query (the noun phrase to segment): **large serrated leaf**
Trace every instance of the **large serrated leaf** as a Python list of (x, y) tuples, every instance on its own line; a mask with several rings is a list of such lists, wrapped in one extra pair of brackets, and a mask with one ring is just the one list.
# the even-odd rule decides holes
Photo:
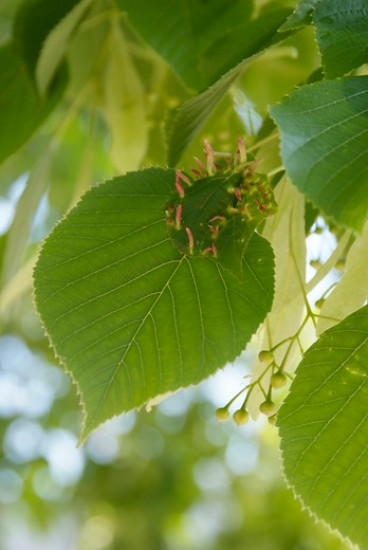
[(315, 514), (363, 549), (368, 549), (368, 485), (367, 466), (368, 414), (367, 402), (368, 388), (368, 305), (348, 317), (344, 321), (325, 332), (317, 342), (308, 350), (299, 366), (289, 394), (278, 414), (278, 424), (280, 432), (284, 469), (288, 481), (305, 505)]
[(294, 11), (283, 25), (281, 26), (280, 31), (286, 31), (291, 30), (298, 29), (311, 22), (311, 15), (316, 6), (321, 0), (299, 0), (298, 4)]
[(318, 206), (339, 223), (344, 224), (358, 231), (362, 228), (368, 212), (368, 166), (366, 160), (366, 153), (368, 145), (368, 76), (343, 78), (339, 80), (318, 82), (300, 88), (278, 105), (272, 108), (271, 113), (281, 130), (282, 136), (281, 152), (286, 169), (294, 184)]
[(106, 419), (143, 404), (156, 395), (198, 382), (238, 355), (271, 307), (273, 292), (273, 252), (268, 242), (256, 234), (250, 241), (244, 262), (244, 278), (241, 282), (212, 258), (182, 255), (172, 243), (167, 231), (164, 210), (174, 188), (175, 172), (171, 170), (149, 169), (112, 180), (88, 192), (76, 207), (54, 230), (44, 244), (35, 272), (35, 289), (37, 306), (56, 351), (77, 383), (86, 413), (83, 437)]
[(368, 38), (368, 5), (366, 0), (325, 0), (316, 5), (313, 19), (316, 29), (316, 36), (321, 52), (323, 65), (326, 75), (330, 78), (343, 75), (360, 66), (368, 61), (368, 52), (367, 48)]

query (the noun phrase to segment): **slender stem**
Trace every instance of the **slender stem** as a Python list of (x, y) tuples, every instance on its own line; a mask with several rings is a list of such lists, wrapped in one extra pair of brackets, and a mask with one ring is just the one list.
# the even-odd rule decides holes
[(335, 265), (342, 254), (345, 250), (349, 242), (351, 235), (351, 231), (345, 231), (339, 242), (337, 246), (333, 252), (324, 264), (323, 263), (314, 276), (306, 285), (306, 290), (307, 294), (314, 289), (317, 284), (326, 276)]
[(264, 145), (278, 138), (278, 134), (276, 131), (265, 138), (259, 141), (253, 145), (251, 147), (247, 148), (247, 152), (251, 152), (258, 149)]

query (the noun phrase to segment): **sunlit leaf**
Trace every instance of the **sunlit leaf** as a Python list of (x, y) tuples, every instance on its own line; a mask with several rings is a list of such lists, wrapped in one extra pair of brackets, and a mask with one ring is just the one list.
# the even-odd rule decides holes
[(356, 230), (361, 230), (368, 213), (368, 166), (366, 162), (366, 153), (368, 145), (368, 119), (366, 115), (368, 100), (368, 77), (351, 77), (333, 81), (324, 81), (301, 87), (281, 103), (270, 110), (281, 130), (282, 137), (281, 152), (286, 169), (293, 183), (327, 214), (333, 217), (337, 222), (351, 227)]
[(321, 52), (323, 65), (326, 75), (330, 78), (343, 75), (360, 66), (368, 61), (367, 45), (368, 41), (368, 5), (366, 0), (326, 0), (317, 3), (313, 18), (316, 28), (316, 36)]
[(251, 240), (245, 256), (242, 282), (210, 257), (182, 255), (172, 243), (168, 234), (164, 211), (174, 188), (174, 170), (149, 169), (112, 180), (90, 191), (50, 235), (43, 247), (35, 272), (36, 302), (46, 328), (58, 354), (78, 385), (86, 415), (83, 437), (104, 420), (143, 404), (153, 397), (200, 381), (240, 353), (270, 308), (273, 294), (273, 254), (269, 243), (256, 234)]
[(315, 344), (308, 350), (299, 366), (288, 396), (278, 414), (278, 419), (285, 475), (296, 494), (311, 511), (362, 548), (367, 548), (368, 534), (368, 498), (367, 456), (368, 422), (367, 395), (368, 391), (368, 369), (366, 360), (368, 352), (368, 305), (351, 315), (339, 324), (325, 332)]
[(352, 246), (347, 256), (342, 278), (325, 301), (321, 309), (317, 325), (317, 331), (319, 335), (324, 331), (343, 319), (354, 311), (363, 306), (368, 296), (368, 268), (367, 261), (368, 239), (368, 224), (366, 223), (362, 235), (358, 236)]
[(80, 0), (63, 0), (63, 2), (51, 2), (48, 0), (25, 0), (21, 5), (14, 22), (14, 28), (13, 33), (16, 46), (28, 70), (30, 76), (34, 77), (38, 59), (46, 37), (55, 26)]
[(39, 90), (42, 94), (46, 92), (64, 56), (73, 32), (83, 16), (86, 10), (90, 5), (93, 0), (82, 0), (74, 6), (60, 22), (53, 28), (42, 46), (36, 68), (36, 78)]
[(128, 51), (128, 44), (125, 40), (118, 25), (114, 24), (111, 30), (109, 54), (107, 58), (104, 80), (105, 108), (111, 134), (111, 157), (117, 169), (122, 173), (139, 168), (147, 147), (147, 125), (146, 121), (144, 88)]

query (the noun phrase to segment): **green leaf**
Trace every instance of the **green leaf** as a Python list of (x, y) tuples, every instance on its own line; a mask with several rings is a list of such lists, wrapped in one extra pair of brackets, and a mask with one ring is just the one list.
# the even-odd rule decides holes
[(48, 0), (27, 0), (22, 3), (20, 8), (16, 15), (13, 32), (14, 39), (17, 49), (21, 56), (28, 70), (30, 76), (34, 78), (38, 59), (42, 47), (47, 36), (54, 27), (80, 0), (63, 0), (63, 2), (51, 2)]
[(282, 31), (296, 30), (301, 28), (307, 24), (311, 23), (311, 15), (316, 6), (321, 0), (300, 0), (297, 7), (285, 23), (281, 26), (279, 30)]
[(24, 144), (53, 109), (60, 99), (65, 86), (65, 78), (60, 78), (57, 84), (48, 98), (39, 97), (33, 84), (30, 79), (22, 61), (15, 52), (12, 43), (0, 47), (0, 87), (2, 91), (0, 98), (0, 117), (2, 130), (0, 136), (0, 163)]
[(46, 93), (59, 66), (64, 57), (71, 37), (77, 26), (93, 0), (80, 0), (67, 14), (50, 32), (42, 46), (36, 68), (36, 76), (37, 84), (41, 94)]
[(348, 226), (358, 231), (362, 229), (368, 210), (368, 166), (366, 162), (366, 153), (368, 145), (368, 118), (366, 114), (368, 101), (368, 76), (343, 78), (339, 80), (318, 82), (302, 87), (293, 93), (280, 104), (271, 109), (271, 113), (281, 130), (281, 152), (284, 164), (293, 183), (310, 199), (328, 215), (334, 218), (337, 222)]
[(311, 511), (353, 542), (359, 544), (362, 549), (368, 549), (368, 497), (367, 457), (368, 423), (367, 394), (368, 390), (368, 305), (323, 334), (319, 340), (308, 350), (299, 366), (289, 394), (278, 414), (278, 421), (285, 474), (296, 494)]
[[(207, 50), (207, 62), (214, 72), (216, 78), (221, 77), (215, 83), (200, 94), (186, 102), (170, 114), (167, 126), (168, 162), (169, 166), (175, 166), (190, 143), (227, 92), (232, 84), (241, 73), (249, 61), (269, 46), (286, 38), (285, 34), (277, 33), (277, 29), (285, 18), (285, 10), (278, 10), (271, 13), (266, 12), (254, 21), (249, 22), (246, 34), (242, 36), (241, 47), (236, 40), (238, 50), (230, 55), (225, 65), (221, 65), (216, 57), (217, 53), (216, 48), (212, 47)], [(226, 39), (231, 43), (231, 36)]]
[(124, 173), (139, 168), (147, 148), (148, 134), (146, 120), (145, 98), (144, 87), (129, 53), (128, 43), (124, 38), (119, 25), (115, 22), (111, 29), (108, 55), (106, 59), (106, 69), (104, 81), (105, 111), (111, 135), (111, 149), (110, 154), (115, 166), (120, 173)]
[(113, 416), (142, 405), (153, 397), (200, 381), (238, 356), (270, 308), (273, 294), (273, 254), (269, 243), (255, 233), (244, 260), (244, 278), (241, 282), (214, 260), (207, 257), (193, 257), (181, 254), (172, 243), (168, 235), (164, 211), (174, 187), (175, 174), (173, 170), (148, 169), (114, 179), (88, 192), (80, 202), (54, 230), (44, 244), (35, 272), (35, 292), (37, 306), (57, 353), (78, 385), (86, 417), (82, 437), (86, 437), (98, 424)]
[[(129, 19), (134, 27), (141, 35), (146, 42), (165, 59), (188, 86), (197, 90), (202, 89), (209, 84), (207, 73), (203, 71), (204, 67), (203, 54), (207, 48), (232, 29), (241, 26), (246, 26), (252, 11), (253, 5), (252, 1), (236, 0), (229, 2), (225, 0), (212, 0), (205, 2), (198, 0), (187, 0), (179, 3), (165, 0), (157, 0), (148, 4), (145, 0), (118, 0), (118, 5), (128, 13)], [(218, 62), (226, 55), (226, 51), (217, 50)]]
[(313, 17), (316, 28), (316, 35), (322, 57), (322, 63), (327, 77), (331, 78), (343, 75), (360, 66), (368, 61), (368, 5), (366, 0), (325, 0), (317, 4)]

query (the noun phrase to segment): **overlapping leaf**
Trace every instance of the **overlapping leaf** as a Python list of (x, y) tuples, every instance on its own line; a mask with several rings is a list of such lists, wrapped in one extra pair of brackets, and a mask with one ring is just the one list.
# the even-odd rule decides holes
[(280, 104), (271, 109), (271, 113), (281, 130), (282, 136), (281, 151), (285, 167), (294, 184), (318, 206), (338, 222), (360, 231), (368, 214), (368, 166), (366, 160), (366, 153), (368, 145), (368, 76), (344, 78), (339, 80), (319, 82), (305, 86), (297, 90)]
[(222, 40), (236, 45), (236, 51), (228, 50), (228, 57), (223, 64), (219, 63), (216, 46), (212, 45), (208, 50), (203, 60), (205, 71), (213, 71), (213, 77), (208, 79), (210, 84), (215, 78), (216, 82), (200, 94), (186, 102), (172, 113), (167, 126), (168, 146), (168, 162), (169, 166), (175, 166), (191, 141), (223, 98), (232, 84), (241, 73), (249, 61), (268, 47), (284, 39), (286, 35), (276, 32), (285, 19), (287, 12), (284, 8), (270, 12), (266, 11), (253, 21), (248, 22), (246, 31), (234, 37), (227, 35)]
[(18, 50), (28, 70), (30, 76), (34, 77), (37, 63), (41, 49), (47, 36), (50, 32), (59, 22), (80, 0), (65, 0), (62, 2), (51, 2), (48, 0), (27, 0), (22, 3), (18, 12), (17, 12), (14, 24), (14, 40)]
[(322, 61), (326, 74), (329, 78), (343, 75), (360, 66), (368, 61), (368, 52), (367, 48), (368, 38), (368, 5), (366, 0), (326, 0), (317, 3), (313, 18), (316, 29), (316, 35), (322, 57)]
[[(243, 40), (247, 40), (243, 29), (247, 26), (253, 7), (253, 2), (241, 0), (230, 2), (226, 0), (203, 2), (196, 0), (179, 2), (163, 0), (157, 0), (149, 4), (143, 0), (117, 0), (118, 5), (127, 13), (132, 24), (148, 44), (167, 61), (188, 86), (196, 90), (203, 90), (209, 83), (210, 77), (203, 58), (207, 48), (215, 43), (224, 35), (234, 29), (241, 27), (243, 31)], [(216, 48), (217, 62), (215, 68), (219, 69), (219, 62), (227, 60), (229, 44), (225, 49)]]
[(77, 383), (86, 414), (83, 436), (107, 418), (141, 405), (154, 396), (198, 382), (238, 355), (271, 307), (273, 291), (273, 255), (269, 243), (257, 235), (250, 241), (244, 262), (244, 278), (241, 282), (212, 258), (184, 256), (173, 245), (168, 235), (164, 213), (165, 206), (174, 186), (173, 170), (149, 169), (112, 180), (90, 191), (70, 214), (54, 230), (43, 247), (35, 272), (36, 302), (55, 349)]
[(368, 481), (367, 468), (368, 410), (367, 406), (368, 384), (368, 305), (323, 334), (319, 340), (308, 350), (299, 366), (289, 394), (279, 412), (278, 418), (285, 474), (295, 492), (309, 509), (363, 549), (368, 548), (368, 525), (366, 520), (368, 513)]

